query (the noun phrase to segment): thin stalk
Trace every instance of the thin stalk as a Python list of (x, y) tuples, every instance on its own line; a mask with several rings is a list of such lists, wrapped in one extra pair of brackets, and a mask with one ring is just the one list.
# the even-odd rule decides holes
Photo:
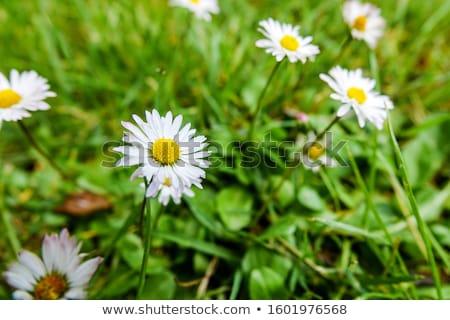
[(158, 223), (161, 216), (163, 212), (164, 207), (162, 204), (159, 209), (154, 218), (153, 224), (152, 226), (151, 211), (151, 206), (148, 208), (146, 216), (144, 246), (144, 251), (139, 280), (137, 299), (141, 297), (145, 284), (146, 272), (148, 264), (148, 258), (152, 248), (152, 244), (154, 232), (157, 228)]
[(73, 182), (73, 179), (62, 170), (60, 166), (53, 160), (53, 158), (48, 155), (36, 141), (30, 131), (23, 122), (24, 121), (19, 120), (18, 123), (20, 128), (27, 138), (32, 147), (43, 157), (47, 160), (50, 165), (65, 179)]
[(139, 279), (138, 289), (136, 298), (139, 299), (142, 294), (144, 288), (147, 268), (148, 264), (148, 258), (151, 248), (151, 233), (152, 235), (151, 226), (151, 210), (152, 209), (148, 208), (146, 216), (145, 213), (147, 205), (147, 198), (144, 193), (144, 196), (139, 215), (141, 218), (145, 215), (145, 218), (144, 249)]
[(250, 127), (248, 134), (248, 140), (252, 139), (253, 134), (256, 122), (257, 122), (262, 108), (262, 101), (271, 82), (273, 78), (280, 66), (284, 60), (277, 62), (271, 72), (265, 85), (258, 98), (257, 105), (255, 111), (251, 116), (251, 120)]
[(141, 205), (139, 213), (139, 233), (142, 239), (145, 235), (144, 225), (145, 215), (145, 210), (147, 203), (147, 198), (145, 192), (146, 194), (148, 187), (149, 183), (148, 183), (146, 178), (144, 182), (145, 184), (145, 189), (144, 198), (141, 204)]
[(337, 65), (339, 64), (339, 60), (343, 57), (345, 52), (346, 52), (348, 47), (347, 46), (350, 42), (352, 38), (351, 34), (349, 33), (347, 33), (347, 35), (345, 39), (344, 39), (340, 45), (340, 49), (338, 54), (334, 60)]
[[(370, 167), (368, 187), (368, 192), (371, 197), (374, 193), (376, 177), (377, 169), (377, 160), (378, 138), (379, 133), (377, 129), (372, 136), (372, 145), (370, 159), (369, 158)], [(372, 75), (376, 82), (376, 89), (379, 90), (380, 86), (380, 75), (377, 61), (375, 53), (372, 49), (369, 55), (369, 62), (371, 70)], [(365, 216), (368, 217), (368, 211), (369, 205), (366, 206)]]
[(318, 142), (332, 126), (338, 122), (341, 118), (337, 116), (335, 116), (332, 121), (328, 124), (326, 128), (321, 131), (316, 137), (314, 141), (314, 142)]
[(419, 231), (423, 239), (427, 253), (427, 259), (430, 265), (432, 274), (435, 284), (438, 299), (442, 300), (443, 296), (439, 272), (434, 255), (426, 224), (423, 220), (418, 207), (417, 202), (412, 189), (406, 169), (406, 165), (395, 135), (389, 115), (388, 114), (387, 119), (390, 140), (397, 160), (398, 168), (402, 182), (407, 194), (408, 199), (410, 203), (411, 210), (416, 220)]

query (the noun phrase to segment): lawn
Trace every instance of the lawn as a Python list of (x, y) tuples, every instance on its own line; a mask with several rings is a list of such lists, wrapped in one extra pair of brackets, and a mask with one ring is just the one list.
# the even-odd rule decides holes
[[(45, 99), (52, 107), (46, 111), (37, 111), (20, 122), (3, 121), (0, 130), (0, 271), (5, 273), (21, 248), (40, 254), (43, 237), (67, 229), (82, 245), (89, 258), (104, 257), (87, 288), (88, 299), (321, 299), (450, 299), (450, 145), (448, 141), (450, 130), (450, 2), (437, 0), (370, 1), (379, 8), (387, 26), (373, 50), (364, 41), (352, 38), (341, 13), (344, 1), (278, 0), (219, 1), (220, 11), (208, 21), (199, 19), (185, 8), (169, 6), (166, 0), (32, 0), (0, 2), (0, 72), (9, 77), (10, 70), (34, 70), (47, 80), (56, 97)], [(183, 116), (182, 126), (190, 123), (197, 136), (205, 136), (211, 153), (201, 189), (193, 185), (193, 197), (184, 195), (178, 205), (172, 199), (165, 207), (154, 197), (145, 198), (144, 179), (129, 180), (136, 167), (115, 166), (124, 155), (113, 148), (123, 145), (124, 128), (121, 121), (134, 122), (133, 114), (142, 118), (156, 108), (162, 117), (168, 112)], [(348, 70), (362, 69), (363, 76), (377, 81), (375, 89), (393, 101), (394, 109), (379, 111), (389, 113), (380, 130), (369, 120), (362, 129), (355, 114), (335, 119), (340, 103), (329, 96), (334, 91), (319, 77), (338, 65)], [(290, 63), (286, 58), (278, 64), (275, 58), (254, 44), (265, 36), (258, 30), (259, 22), (270, 18), (300, 27), (300, 36), (313, 36), (312, 43), (321, 50), (312, 61)], [(334, 165), (311, 169), (298, 159), (313, 152), (303, 146), (323, 132), (327, 149), (333, 149)], [(14, 288), (1, 276), (0, 299), (11, 299)], [(30, 139), (41, 147), (49, 159), (36, 150)], [(78, 208), (81, 200), (87, 207)]]

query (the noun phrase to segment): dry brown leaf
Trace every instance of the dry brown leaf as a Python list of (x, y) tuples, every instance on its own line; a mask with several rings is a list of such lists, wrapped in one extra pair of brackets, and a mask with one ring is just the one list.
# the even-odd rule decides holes
[(74, 193), (68, 196), (63, 203), (63, 204), (54, 209), (58, 212), (79, 217), (88, 216), (100, 211), (108, 210), (108, 209), (112, 208), (112, 204), (110, 202), (105, 196), (92, 193), (88, 191), (81, 191), (83, 192)]

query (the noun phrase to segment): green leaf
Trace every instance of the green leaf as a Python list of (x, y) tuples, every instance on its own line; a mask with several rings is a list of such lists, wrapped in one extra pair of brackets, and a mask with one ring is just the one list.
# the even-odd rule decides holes
[(441, 225), (438, 224), (436, 225), (431, 226), (431, 229), (436, 236), (436, 239), (437, 237), (439, 243), (445, 246), (446, 246), (450, 247), (450, 228), (449, 226)]
[(191, 238), (184, 235), (170, 233), (166, 232), (158, 231), (154, 231), (154, 236), (169, 241), (176, 243), (181, 246), (191, 248), (213, 256), (217, 256), (229, 261), (238, 261), (239, 259), (237, 255), (233, 251), (210, 242), (206, 242), (201, 240)]
[[(278, 191), (276, 196), (276, 200), (278, 200), (278, 203), (283, 207), (285, 207), (293, 202), (295, 198), (295, 191), (294, 184), (289, 180), (285, 180), (281, 185), (281, 186)], [(277, 188), (279, 185), (281, 181), (282, 177), (280, 176), (273, 176), (269, 178), (272, 185), (272, 189)]]
[(387, 240), (381, 236), (371, 233), (366, 230), (350, 225), (340, 222), (333, 220), (326, 219), (317, 217), (311, 220), (314, 222), (318, 222), (324, 224), (334, 231), (340, 234), (358, 237), (368, 238), (383, 244), (390, 244)]
[(138, 236), (134, 234), (128, 233), (123, 236), (117, 243), (117, 249), (119, 253), (128, 265), (130, 267), (135, 271), (139, 271), (142, 262), (143, 252), (143, 248), (141, 240)]
[(215, 211), (215, 204), (214, 200), (216, 196), (214, 192), (207, 188), (200, 190), (196, 191), (195, 197), (185, 199), (192, 213), (199, 223), (206, 228), (211, 231), (218, 236), (223, 236), (227, 231), (217, 218)]
[(125, 270), (122, 268), (117, 270), (109, 275), (111, 279), (114, 279), (114, 281), (110, 281), (105, 284), (101, 289), (100, 296), (99, 298), (104, 299), (112, 299), (123, 296), (128, 292), (132, 290), (138, 285), (138, 274), (132, 270), (128, 268)]
[(283, 279), (285, 279), (292, 268), (293, 264), (292, 260), (286, 257), (278, 255), (264, 248), (260, 247), (251, 247), (246, 253), (242, 261), (242, 269), (246, 274), (250, 273), (254, 269), (259, 268), (263, 266), (269, 267), (276, 271), (279, 276)]
[[(137, 235), (130, 233), (123, 235), (121, 240), (117, 244), (117, 249), (119, 253), (129, 267), (136, 271), (140, 271), (142, 263), (144, 249), (141, 240)], [(150, 254), (147, 270), (146, 270), (148, 274), (160, 272), (170, 265), (167, 259), (168, 258), (152, 256)]]
[(216, 200), (217, 210), (221, 219), (227, 228), (234, 231), (237, 231), (249, 225), (251, 221), (252, 215), (253, 197), (248, 193), (246, 189), (236, 186), (225, 188), (219, 192)]
[(300, 204), (305, 207), (311, 210), (315, 211), (319, 211), (325, 209), (326, 205), (325, 202), (315, 189), (312, 188), (308, 186), (303, 186), (299, 191), (297, 195), (297, 198)]
[(250, 298), (257, 300), (267, 300), (288, 299), (289, 294), (285, 288), (284, 282), (282, 277), (275, 271), (267, 267), (261, 267), (261, 268), (253, 270), (250, 275), (249, 287), (250, 289)]
[(282, 236), (290, 235), (294, 233), (297, 227), (296, 223), (297, 223), (298, 218), (292, 215), (284, 217), (277, 221), (271, 224), (262, 234), (257, 237), (261, 240), (271, 239)]
[(162, 272), (164, 273), (155, 274), (151, 275), (146, 278), (146, 282), (140, 299), (157, 300), (168, 300), (173, 299), (176, 289), (176, 285), (174, 281), (174, 275), (169, 272)]

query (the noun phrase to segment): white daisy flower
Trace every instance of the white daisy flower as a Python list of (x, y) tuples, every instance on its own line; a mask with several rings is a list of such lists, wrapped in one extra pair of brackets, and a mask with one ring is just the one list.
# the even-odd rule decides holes
[(337, 165), (336, 161), (328, 154), (326, 142), (323, 138), (316, 142), (316, 136), (311, 130), (306, 136), (302, 134), (297, 140), (297, 144), (302, 148), (302, 162), (305, 168), (314, 172), (317, 173), (322, 166), (333, 167)]
[(373, 49), (376, 45), (379, 39), (383, 34), (385, 23), (384, 19), (380, 16), (380, 9), (369, 3), (361, 3), (355, 0), (344, 2), (343, 9), (343, 16), (345, 21), (350, 27), (353, 38), (366, 41), (369, 47)]
[(51, 108), (43, 99), (56, 96), (55, 92), (49, 91), (50, 87), (45, 78), (41, 77), (34, 71), (27, 71), (20, 73), (16, 70), (11, 70), (9, 80), (0, 72), (0, 125), (2, 121), (17, 121), (23, 118), (32, 116), (28, 111), (45, 110)]
[(364, 127), (367, 120), (373, 123), (378, 129), (382, 129), (387, 113), (386, 109), (393, 109), (394, 106), (389, 97), (382, 95), (374, 90), (376, 84), (375, 80), (364, 78), (361, 69), (353, 70), (347, 70), (337, 66), (330, 70), (329, 75), (324, 74), (320, 74), (320, 78), (327, 83), (335, 92), (330, 95), (332, 99), (340, 101), (342, 105), (337, 112), (337, 116), (341, 117), (347, 114), (352, 108), (356, 114), (360, 127)]
[(211, 14), (218, 14), (220, 12), (217, 0), (171, 0), (169, 5), (183, 7), (188, 9), (195, 14), (196, 17), (204, 20), (211, 21)]
[(68, 299), (85, 299), (87, 295), (86, 288), (92, 276), (103, 259), (100, 257), (93, 258), (81, 263), (82, 260), (86, 254), (80, 254), (81, 243), (76, 243), (75, 237), (70, 237), (66, 228), (58, 235), (46, 235), (42, 244), (42, 259), (30, 251), (24, 250), (20, 252), (18, 257), (19, 261), (12, 264), (4, 274), (8, 284), (17, 289), (13, 294), (13, 299), (30, 299), (45, 300)]
[(259, 22), (260, 27), (258, 30), (268, 39), (261, 39), (256, 42), (256, 47), (265, 48), (265, 51), (275, 56), (277, 61), (281, 61), (286, 56), (292, 64), (299, 60), (304, 64), (308, 59), (312, 61), (314, 60), (316, 55), (320, 52), (319, 48), (315, 45), (311, 44), (312, 39), (311, 35), (304, 38), (299, 35), (299, 26), (293, 26), (289, 24), (283, 24), (271, 18)]
[(171, 180), (167, 177), (162, 184), (156, 183), (154, 181), (150, 184), (146, 194), (147, 197), (156, 197), (159, 192), (158, 200), (162, 205), (167, 206), (171, 198), (175, 204), (180, 204), (182, 195), (190, 197), (194, 197), (194, 193), (190, 187), (184, 186), (180, 186), (176, 188), (171, 184)]
[[(118, 161), (117, 166), (127, 166), (140, 165), (131, 176), (132, 180), (137, 177), (145, 177), (150, 184), (146, 192), (146, 197), (155, 197), (159, 190), (163, 193), (173, 195), (172, 199), (177, 200), (183, 193), (187, 195), (191, 194), (189, 188), (194, 185), (202, 189), (201, 182), (205, 175), (203, 168), (208, 168), (210, 164), (206, 159), (211, 153), (204, 150), (208, 145), (204, 136), (194, 136), (196, 130), (190, 128), (190, 122), (181, 129), (182, 118), (179, 114), (174, 120), (170, 111), (162, 118), (156, 109), (151, 113), (146, 110), (146, 122), (136, 115), (132, 115), (137, 125), (123, 121), (122, 125), (128, 130), (125, 134), (123, 140), (127, 145), (114, 148), (114, 150), (123, 153), (124, 157)], [(167, 196), (162, 196), (163, 200)]]

